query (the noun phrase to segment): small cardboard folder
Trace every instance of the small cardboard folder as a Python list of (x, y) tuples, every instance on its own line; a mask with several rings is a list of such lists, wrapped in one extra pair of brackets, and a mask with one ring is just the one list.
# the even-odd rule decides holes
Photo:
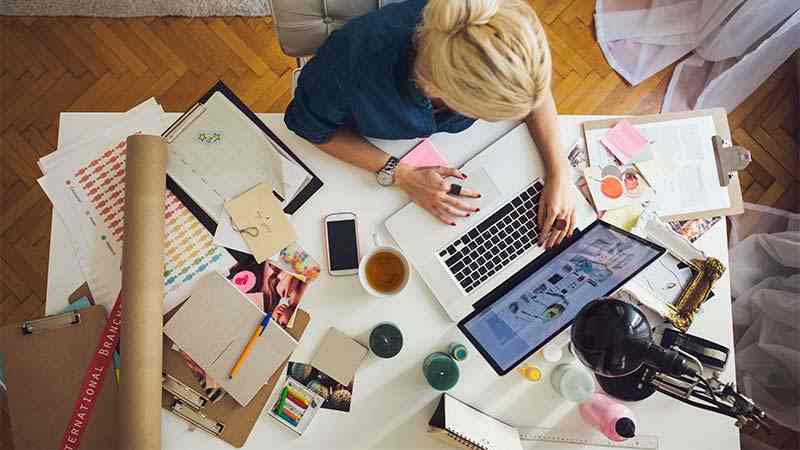
[[(263, 410), (270, 395), (285, 369), (289, 358), (277, 369), (246, 406), (240, 406), (228, 393), (213, 404), (205, 394), (205, 389), (195, 377), (180, 354), (172, 349), (173, 343), (168, 336), (164, 335), (163, 348), (163, 377), (162, 404), (163, 408), (177, 415), (193, 425), (238, 448), (244, 445)], [(310, 320), (309, 313), (299, 308), (295, 314), (294, 325), (288, 328), (289, 333), (296, 341), (300, 340)], [(179, 308), (175, 308), (163, 318), (166, 323)]]

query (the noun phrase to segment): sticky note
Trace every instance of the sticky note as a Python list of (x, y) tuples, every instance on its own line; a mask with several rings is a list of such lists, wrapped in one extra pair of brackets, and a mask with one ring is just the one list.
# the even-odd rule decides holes
[(603, 136), (600, 139), (604, 146), (616, 156), (623, 164), (627, 164), (633, 160), (639, 153), (643, 151), (648, 144), (648, 140), (638, 131), (634, 127), (628, 120), (621, 120)]
[(425, 167), (448, 166), (447, 162), (428, 139), (424, 139), (401, 159), (401, 162), (408, 164), (415, 167)]

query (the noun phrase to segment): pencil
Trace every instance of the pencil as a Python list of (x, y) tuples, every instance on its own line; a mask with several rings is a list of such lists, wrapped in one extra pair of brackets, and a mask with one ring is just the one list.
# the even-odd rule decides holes
[(229, 379), (233, 378), (249, 355), (257, 340), (269, 322), (270, 315), (266, 315), (260, 324), (256, 329), (245, 347), (239, 357), (237, 361), (231, 370), (229, 374)]

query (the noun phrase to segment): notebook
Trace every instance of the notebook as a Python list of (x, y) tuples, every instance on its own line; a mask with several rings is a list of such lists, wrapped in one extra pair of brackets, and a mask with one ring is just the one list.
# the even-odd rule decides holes
[(449, 443), (457, 447), (474, 450), (523, 450), (518, 430), (476, 409), (447, 394), (443, 394), (435, 412), (429, 422), (431, 436)]
[(242, 406), (246, 406), (275, 371), (281, 366), (297, 345), (297, 341), (285, 330), (273, 321), (269, 322), (235, 377), (230, 379), (229, 374), (255, 330), (266, 314), (224, 277), (216, 272), (210, 272), (198, 281), (191, 296), (164, 326), (164, 332), (178, 347), (184, 351), (215, 380)]

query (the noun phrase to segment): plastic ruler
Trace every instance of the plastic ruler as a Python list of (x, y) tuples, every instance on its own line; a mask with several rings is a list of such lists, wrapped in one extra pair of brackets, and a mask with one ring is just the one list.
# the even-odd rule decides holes
[(572, 444), (598, 446), (614, 448), (622, 448), (658, 450), (658, 437), (643, 435), (634, 437), (621, 442), (615, 442), (601, 436), (586, 437), (585, 435), (574, 432), (573, 433), (549, 428), (528, 427), (519, 429), (520, 437), (522, 441), (528, 441), (545, 442), (563, 444)]

